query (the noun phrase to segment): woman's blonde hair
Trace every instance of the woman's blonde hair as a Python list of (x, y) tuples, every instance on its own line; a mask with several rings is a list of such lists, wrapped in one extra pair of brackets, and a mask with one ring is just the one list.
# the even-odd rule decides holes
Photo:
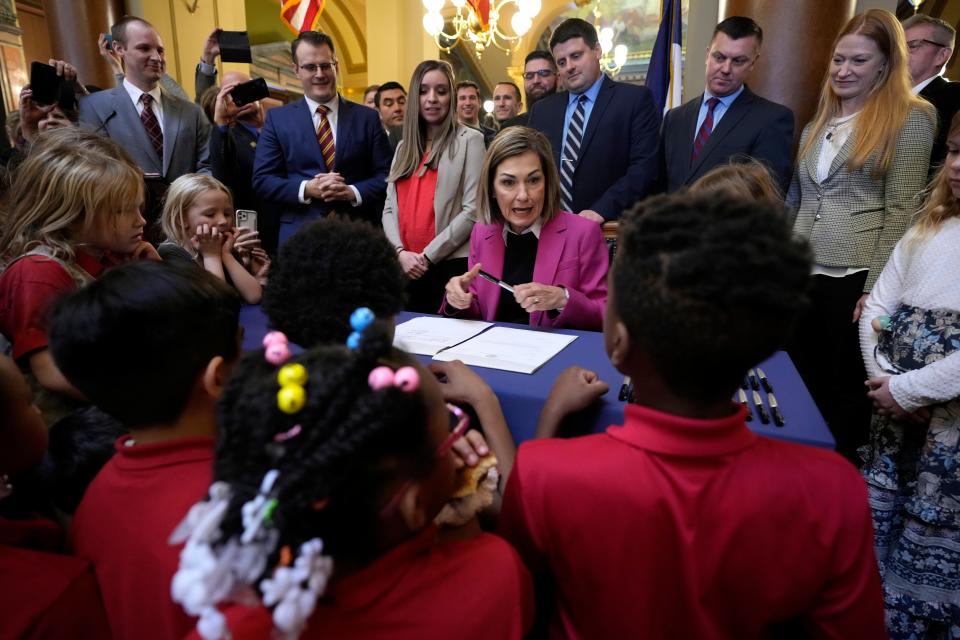
[[(911, 242), (921, 241), (929, 236), (946, 220), (952, 217), (960, 216), (960, 200), (954, 196), (950, 183), (948, 164), (947, 162), (938, 171), (935, 177), (930, 184), (925, 202), (917, 213), (910, 238)], [(956, 113), (951, 122), (948, 137), (948, 141), (960, 136), (960, 113)]]
[(554, 160), (550, 143), (542, 133), (531, 128), (520, 126), (513, 126), (502, 130), (491, 143), (487, 151), (481, 171), (477, 197), (477, 213), (481, 223), (488, 224), (505, 220), (495, 197), (494, 183), (498, 166), (505, 160), (529, 152), (535, 153), (539, 158), (544, 179), (545, 192), (543, 206), (540, 219), (545, 224), (558, 214), (561, 206), (559, 176)]
[(198, 197), (207, 191), (212, 190), (223, 191), (233, 201), (231, 192), (222, 182), (208, 175), (194, 173), (184, 175), (176, 179), (170, 186), (166, 193), (161, 221), (162, 230), (167, 238), (184, 247), (190, 247), (193, 230), (188, 229), (187, 216), (188, 211)]
[(55, 257), (73, 261), (78, 237), (104, 225), (115, 224), (119, 214), (133, 206), (142, 206), (144, 194), (143, 174), (127, 153), (115, 141), (75, 126), (52, 130), (38, 135), (26, 158), (17, 171), (9, 194), (7, 215), (0, 239), (0, 260), (13, 259), (40, 245), (48, 246)]
[(427, 60), (420, 63), (413, 72), (409, 86), (410, 96), (407, 102), (402, 131), (402, 140), (397, 150), (394, 164), (388, 178), (388, 183), (412, 176), (420, 165), (426, 146), (426, 125), (420, 114), (419, 92), (424, 76), (431, 71), (440, 70), (446, 77), (451, 98), (449, 108), (438, 133), (432, 141), (431, 151), (424, 166), (436, 170), (441, 154), (449, 148), (451, 157), (459, 125), (456, 118), (456, 110), (453, 69), (448, 62), (436, 60)]
[(783, 194), (767, 167), (754, 159), (738, 162), (734, 158), (731, 162), (715, 167), (695, 181), (689, 188), (690, 193), (705, 194), (721, 194), (745, 201), (762, 200), (768, 202), (783, 203)]
[[(931, 119), (935, 116), (929, 104), (912, 94), (907, 62), (908, 61), (904, 31), (896, 17), (887, 10), (871, 9), (853, 17), (835, 39), (831, 52), (832, 57), (840, 40), (847, 35), (859, 35), (872, 39), (886, 60), (857, 121), (864, 126), (856, 126), (853, 134), (853, 147), (848, 160), (848, 168), (853, 171), (861, 170), (868, 161), (875, 159), (875, 177), (885, 175), (892, 161), (901, 129), (911, 109), (921, 107)], [(827, 71), (821, 91), (817, 110), (811, 122), (809, 133), (797, 157), (803, 157), (813, 149), (830, 120), (841, 113), (840, 100), (832, 89), (830, 64)]]

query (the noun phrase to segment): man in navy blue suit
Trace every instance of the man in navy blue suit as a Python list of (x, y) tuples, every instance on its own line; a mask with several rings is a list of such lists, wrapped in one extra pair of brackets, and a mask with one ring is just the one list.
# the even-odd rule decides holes
[(377, 112), (361, 105), (344, 100), (337, 93), (337, 62), (332, 38), (320, 32), (305, 31), (293, 41), (291, 48), (294, 70), (303, 85), (304, 99), (269, 111), (258, 142), (254, 166), (253, 185), (260, 198), (280, 204), (280, 244), (305, 223), (332, 213), (376, 221), (382, 213), (386, 189), (386, 179), (392, 159), (389, 143)]
[(600, 65), (601, 49), (595, 27), (582, 19), (568, 19), (558, 26), (550, 40), (550, 46), (561, 78), (567, 90), (538, 101), (530, 111), (529, 126), (543, 132), (550, 140), (561, 178), (561, 199), (563, 208), (599, 223), (617, 219), (622, 211), (647, 195), (655, 185), (657, 170), (657, 150), (660, 116), (648, 88), (613, 81), (601, 73)]
[(706, 87), (703, 94), (668, 112), (664, 118), (661, 140), (661, 179), (666, 192), (672, 192), (692, 183), (718, 165), (754, 159), (764, 164), (785, 194), (792, 174), (794, 115), (789, 108), (754, 94), (744, 83), (759, 57), (763, 31), (750, 17), (732, 16), (718, 24), (706, 54)]

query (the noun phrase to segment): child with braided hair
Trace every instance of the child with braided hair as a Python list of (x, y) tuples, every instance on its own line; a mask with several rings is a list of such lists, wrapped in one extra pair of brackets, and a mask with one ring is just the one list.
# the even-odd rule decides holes
[[(438, 380), (410, 356), (391, 348), (386, 323), (372, 320), (372, 312), (362, 308), (350, 316), (354, 330), (347, 345), (318, 345), (291, 359), (284, 335), (274, 331), (264, 338), (265, 349), (248, 353), (235, 369), (220, 404), (220, 430), (209, 500), (196, 504), (170, 540), (186, 542), (171, 594), (190, 613), (200, 617), (195, 637), (264, 638), (275, 628), (280, 637), (333, 638), (520, 638), (532, 624), (532, 589), (529, 576), (514, 550), (501, 539), (486, 533), (460, 540), (440, 539), (433, 521), (455, 490), (455, 462), (451, 447), (469, 425), (461, 410), (445, 404)], [(250, 605), (217, 609), (228, 600)]]

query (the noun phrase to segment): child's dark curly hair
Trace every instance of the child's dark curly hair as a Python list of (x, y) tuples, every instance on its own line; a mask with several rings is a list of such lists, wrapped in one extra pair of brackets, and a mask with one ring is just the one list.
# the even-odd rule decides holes
[(747, 369), (762, 361), (787, 341), (801, 312), (809, 304), (808, 293), (811, 255), (806, 242), (793, 238), (783, 208), (775, 204), (690, 195), (652, 198), (639, 203), (620, 219), (617, 256), (612, 267), (612, 286), (615, 309), (632, 338), (649, 353), (665, 382), (676, 393), (707, 402), (729, 397)]
[[(383, 363), (394, 369), (414, 364), (411, 357), (391, 349), (385, 325), (378, 321), (364, 331), (361, 347), (356, 352), (339, 345), (318, 346), (288, 361), (302, 364), (308, 372), (305, 406), (292, 416), (282, 412), (277, 406), (278, 368), (265, 360), (263, 350), (248, 353), (234, 371), (220, 403), (214, 479), (229, 483), (232, 491), (230, 506), (221, 527), (221, 543), (242, 532), (241, 506), (257, 495), (260, 483), (271, 468), (281, 472), (274, 487), (277, 506), (270, 519), (280, 535), (277, 550), (288, 544), (294, 550), (307, 539), (322, 537), (325, 554), (363, 564), (378, 556), (377, 523), (386, 490), (429, 472), (434, 463), (427, 426), (428, 416), (422, 389), (408, 394), (393, 386), (372, 391), (367, 378), (373, 368)], [(279, 444), (274, 437), (287, 431), (300, 424), (300, 434)], [(272, 566), (278, 561), (274, 553), (267, 565)]]
[(365, 222), (338, 218), (321, 220), (303, 228), (282, 245), (263, 296), (262, 305), (272, 327), (285, 333), (291, 341), (304, 347), (345, 341), (351, 330), (348, 322), (351, 311), (359, 307), (369, 307), (379, 319), (391, 317), (403, 310), (406, 279), (393, 248), (382, 232)]

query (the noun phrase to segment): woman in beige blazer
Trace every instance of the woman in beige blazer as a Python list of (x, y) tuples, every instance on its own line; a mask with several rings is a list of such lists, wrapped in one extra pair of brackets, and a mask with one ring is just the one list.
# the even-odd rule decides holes
[(410, 94), (417, 97), (408, 101), (403, 128), (403, 138), (397, 147), (387, 185), (387, 195), (382, 218), (385, 233), (396, 249), (402, 267), (409, 280), (407, 309), (418, 312), (437, 313), (442, 303), (446, 282), (452, 277), (466, 271), (469, 239), (475, 220), (476, 196), (485, 150), (483, 133), (457, 123), (453, 92), (454, 82), (452, 69), (447, 62), (428, 60), (417, 65), (410, 82)]
[(899, 239), (909, 226), (917, 198), (925, 185), (936, 122), (932, 107), (911, 94), (904, 32), (892, 13), (874, 8), (852, 18), (836, 39), (816, 114), (802, 133), (796, 169), (786, 202), (795, 209), (794, 233), (810, 242), (814, 255), (811, 312), (801, 322), (789, 352), (836, 439), (838, 450), (856, 463), (856, 448), (866, 443), (871, 409), (866, 397), (865, 374), (859, 351), (857, 323), (864, 301)]

